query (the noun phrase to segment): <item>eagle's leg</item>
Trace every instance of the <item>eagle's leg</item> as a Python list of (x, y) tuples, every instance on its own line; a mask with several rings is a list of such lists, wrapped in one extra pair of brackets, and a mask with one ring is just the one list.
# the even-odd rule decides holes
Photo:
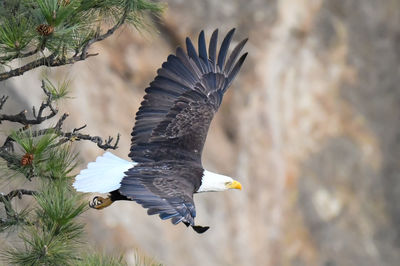
[(93, 198), (92, 202), (89, 202), (89, 206), (92, 208), (99, 210), (109, 206), (113, 203), (112, 199), (109, 197), (105, 198), (98, 196), (97, 196)]
[(89, 206), (92, 208), (99, 210), (107, 207), (111, 205), (113, 202), (121, 200), (130, 200), (125, 196), (121, 194), (120, 194), (119, 190), (115, 190), (110, 192), (107, 198), (102, 198), (104, 197), (97, 196), (93, 198), (92, 202), (89, 202)]

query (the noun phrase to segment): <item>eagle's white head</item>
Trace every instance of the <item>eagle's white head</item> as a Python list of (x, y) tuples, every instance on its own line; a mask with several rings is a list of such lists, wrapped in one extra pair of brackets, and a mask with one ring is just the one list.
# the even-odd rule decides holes
[(237, 181), (232, 179), (231, 177), (218, 174), (205, 170), (204, 170), (202, 179), (202, 183), (200, 187), (197, 192), (203, 192), (220, 191), (224, 191), (230, 189), (242, 189), (242, 188), (241, 184)]

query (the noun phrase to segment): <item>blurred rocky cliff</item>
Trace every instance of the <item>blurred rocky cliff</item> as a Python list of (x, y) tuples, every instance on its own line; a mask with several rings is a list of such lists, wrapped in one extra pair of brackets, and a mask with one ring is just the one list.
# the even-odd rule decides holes
[[(189, 36), (196, 38), (200, 30), (204, 29), (208, 38), (216, 27), (224, 35), (230, 28), (237, 27), (234, 42), (250, 37), (245, 49), (249, 55), (239, 76), (225, 96), (223, 104), (211, 127), (203, 156), (203, 163), (207, 169), (234, 176), (242, 182), (244, 190), (196, 195), (198, 224), (212, 226), (206, 234), (198, 235), (182, 225), (174, 226), (154, 216), (149, 217), (139, 205), (129, 202), (119, 202), (102, 211), (89, 211), (83, 219), (87, 224), (88, 237), (94, 246), (107, 252), (122, 253), (129, 259), (135, 248), (169, 265), (399, 265), (400, 251), (400, 0), (377, 1), (355, 0), (340, 1), (318, 0), (250, 0), (222, 1), (169, 0), (167, 9), (158, 26), (159, 34), (140, 33), (126, 28), (94, 48), (100, 55), (69, 67), (50, 70), (50, 77), (60, 80), (67, 75), (73, 80), (73, 98), (62, 105), (71, 114), (67, 124), (72, 128), (88, 123), (87, 133), (105, 136), (123, 134), (117, 154), (127, 159), (134, 116), (144, 94), (144, 90), (168, 55)], [(40, 85), (37, 71), (1, 84), (0, 89), (12, 91), (17, 106), (29, 106), (40, 101)], [(101, 153), (91, 142), (77, 145), (85, 164)]]

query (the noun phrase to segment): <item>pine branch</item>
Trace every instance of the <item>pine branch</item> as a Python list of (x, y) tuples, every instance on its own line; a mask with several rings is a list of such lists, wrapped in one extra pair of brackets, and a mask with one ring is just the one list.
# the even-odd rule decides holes
[[(79, 54), (79, 48), (72, 57), (66, 58), (65, 57), (59, 58), (56, 53), (53, 53), (47, 57), (43, 57), (31, 62), (24, 65), (18, 68), (11, 70), (7, 72), (0, 73), (0, 81), (7, 80), (5, 79), (22, 75), (26, 72), (41, 66), (54, 67), (66, 65), (75, 63), (81, 61), (85, 60), (90, 57), (98, 55), (98, 53), (90, 54), (87, 52), (91, 45), (95, 43), (103, 40), (107, 38), (112, 35), (115, 31), (123, 25), (126, 20), (128, 13), (128, 9), (126, 9), (122, 16), (114, 26), (108, 29), (106, 33), (100, 35), (96, 35), (91, 39), (86, 42)], [(35, 49), (37, 50), (27, 53), (24, 57), (32, 55), (43, 49)], [(1, 116), (0, 119), (1, 122)]]
[[(43, 136), (50, 133), (58, 136), (59, 140), (55, 143), (51, 144), (49, 148), (54, 148), (68, 142), (87, 140), (96, 143), (98, 147), (104, 150), (111, 149), (117, 149), (120, 138), (120, 133), (113, 144), (114, 138), (110, 136), (105, 140), (99, 136), (94, 136), (81, 133), (81, 130), (87, 126), (85, 125), (79, 128), (75, 128), (71, 131), (64, 131), (62, 128), (64, 122), (69, 115), (68, 113), (64, 113), (59, 119), (54, 127), (37, 130), (32, 130), (31, 125), (38, 125), (54, 117), (58, 114), (58, 109), (53, 105), (56, 97), (47, 87), (49, 85), (53, 86), (43, 79), (41, 88), (46, 96), (46, 98), (42, 103), (37, 112), (35, 106), (32, 107), (33, 118), (28, 118), (26, 109), (14, 115), (4, 114), (0, 114), (0, 124), (4, 121), (15, 122), (23, 125), (23, 127), (16, 131), (23, 132), (29, 129), (32, 138)], [(10, 168), (18, 167), (21, 163), (20, 158), (19, 158), (13, 154), (15, 140), (9, 134), (0, 149), (0, 158), (4, 159)], [(8, 96), (2, 96), (0, 99), (0, 110), (2, 109), (8, 98)], [(28, 173), (27, 179), (30, 179), (32, 173)]]
[(54, 52), (53, 54), (49, 55), (50, 56), (40, 58), (25, 65), (21, 67), (12, 70), (8, 72), (0, 73), (0, 81), (2, 81), (12, 77), (23, 75), (26, 72), (41, 66), (54, 67), (66, 65), (76, 63), (76, 62), (84, 60), (89, 57), (98, 55), (97, 53), (95, 54), (88, 54), (85, 56), (75, 56), (68, 58), (58, 58)]

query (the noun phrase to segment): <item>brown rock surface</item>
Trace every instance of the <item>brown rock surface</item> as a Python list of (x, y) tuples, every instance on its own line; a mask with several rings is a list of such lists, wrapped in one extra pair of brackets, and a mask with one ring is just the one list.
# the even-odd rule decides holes
[[(226, 95), (222, 106), (211, 127), (203, 156), (204, 166), (211, 170), (237, 177), (243, 184), (243, 191), (196, 195), (197, 223), (212, 226), (206, 234), (198, 235), (181, 225), (174, 226), (154, 216), (147, 216), (145, 210), (135, 203), (120, 202), (103, 211), (89, 211), (83, 219), (87, 222), (88, 237), (98, 248), (117, 253), (123, 252), (129, 260), (136, 248), (168, 265), (396, 265), (400, 260), (400, 163), (400, 105), (399, 72), (400, 58), (399, 41), (400, 1), (330, 1), (326, 0), (248, 1), (192, 1), (170, 0), (158, 35), (139, 34), (126, 29), (94, 48), (100, 55), (73, 66), (50, 71), (52, 78), (63, 78), (67, 70), (73, 81), (73, 98), (62, 107), (71, 113), (68, 126), (73, 127), (88, 123), (87, 132), (104, 136), (122, 133), (121, 146), (115, 153), (127, 159), (131, 128), (145, 88), (169, 53), (188, 35), (195, 38), (201, 29), (205, 29), (207, 37), (217, 26), (223, 34), (233, 27), (237, 28), (236, 42), (247, 36), (251, 39), (246, 47), (249, 57), (237, 79)], [(9, 89), (20, 98), (19, 104), (31, 105), (41, 100), (25, 93), (39, 88), (36, 71), (2, 84), (1, 90)], [(78, 146), (86, 163), (101, 153), (92, 143), (83, 143)]]

